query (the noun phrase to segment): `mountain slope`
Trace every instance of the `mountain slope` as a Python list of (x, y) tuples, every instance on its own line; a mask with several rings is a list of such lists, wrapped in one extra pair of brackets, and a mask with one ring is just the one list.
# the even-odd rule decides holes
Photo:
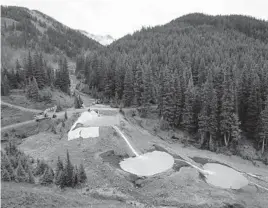
[(65, 55), (71, 59), (75, 58), (78, 53), (82, 50), (88, 50), (92, 51), (102, 47), (99, 43), (75, 30), (72, 29), (64, 25), (52, 18), (36, 10), (30, 10), (26, 8), (13, 6), (1, 6), (1, 10), (2, 18), (1, 16), (2, 45), (5, 47), (1, 50), (5, 51), (6, 47), (9, 49), (10, 48), (19, 53), (24, 50), (34, 50), (43, 51), (44, 53), (56, 55)]
[[(261, 112), (264, 108), (268, 93), (268, 22), (245, 16), (238, 15), (222, 16), (210, 16), (197, 13), (183, 16), (165, 25), (151, 28), (143, 28), (132, 35), (128, 35), (114, 42), (105, 50), (88, 56), (81, 64), (77, 64), (77, 70), (85, 71), (85, 76), (89, 89), (93, 88), (103, 92), (103, 97), (116, 103), (122, 102), (125, 106), (135, 105), (143, 107), (149, 104), (158, 104), (158, 114), (170, 125), (184, 130), (195, 136), (199, 143), (200, 133), (202, 138), (200, 142), (202, 147), (215, 151), (215, 148), (226, 146), (231, 149), (246, 136), (258, 148), (263, 140), (259, 133), (264, 130), (265, 126), (260, 126)], [(239, 130), (243, 130), (242, 138)]]

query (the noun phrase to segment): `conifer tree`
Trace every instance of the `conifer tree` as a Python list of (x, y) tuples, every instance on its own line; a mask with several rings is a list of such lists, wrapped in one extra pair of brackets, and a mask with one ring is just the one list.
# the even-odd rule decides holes
[(42, 54), (40, 54), (36, 53), (34, 56), (34, 76), (36, 79), (39, 89), (42, 89), (45, 85), (45, 80), (44, 65), (43, 61)]
[(65, 179), (65, 186), (71, 187), (72, 185), (73, 169), (73, 165), (71, 163), (68, 150), (67, 151), (67, 156), (65, 165), (64, 169)]
[(18, 83), (14, 69), (13, 71), (12, 69), (10, 74), (8, 74), (8, 79), (10, 83), (11, 84), (9, 84), (11, 88), (15, 89), (18, 88)]
[(57, 69), (55, 73), (55, 77), (54, 86), (59, 89), (61, 90), (62, 83), (61, 80), (61, 74), (62, 74), (60, 69)]
[(117, 96), (117, 101), (121, 100), (123, 97), (123, 91), (124, 85), (125, 73), (124, 69), (122, 65), (124, 64), (120, 63), (118, 64), (120, 64), (115, 70), (115, 75), (116, 73), (115, 80), (115, 93), (118, 97)]
[(28, 175), (27, 182), (30, 183), (34, 184), (35, 182), (35, 181), (32, 170), (30, 169), (32, 168), (28, 168), (27, 173)]
[(46, 72), (47, 76), (47, 79), (46, 77), (47, 83), (47, 85), (52, 87), (54, 85), (55, 81), (55, 74), (53, 69), (49, 66), (47, 68), (47, 74)]
[(260, 110), (260, 105), (259, 82), (259, 76), (258, 78), (257, 74), (253, 73), (252, 78), (253, 79), (251, 85), (250, 84), (249, 95), (247, 105), (247, 115), (245, 123), (245, 128), (246, 132), (248, 132), (250, 137), (252, 138), (256, 138), (257, 134), (257, 129), (259, 121), (259, 117), (261, 109)]
[(76, 94), (74, 97), (74, 104), (75, 108), (79, 109), (80, 108), (83, 106), (83, 102), (79, 94), (78, 97)]
[(235, 113), (234, 105), (234, 93), (233, 86), (231, 82), (229, 74), (228, 73), (225, 77), (224, 86), (225, 91), (224, 92), (222, 99), (221, 120), (220, 124), (221, 122), (220, 130), (223, 136), (225, 146), (228, 146), (231, 140), (236, 138), (239, 139), (238, 136), (240, 133), (239, 126), (240, 124), (237, 117)]
[(37, 167), (35, 169), (34, 174), (35, 176), (42, 175), (48, 167), (48, 165), (42, 160), (40, 161), (39, 159), (37, 162)]
[(55, 84), (55, 86), (63, 92), (70, 94), (70, 79), (69, 75), (67, 59), (65, 58), (59, 60), (59, 68), (56, 73)]
[(87, 179), (87, 178), (83, 164), (80, 164), (78, 172), (78, 178), (80, 183), (84, 183)]
[(27, 174), (23, 168), (23, 165), (22, 167), (21, 163), (19, 159), (18, 165), (15, 171), (15, 176), (18, 182), (26, 182), (27, 180)]
[(263, 109), (261, 113), (260, 126), (260, 131), (259, 136), (261, 140), (262, 146), (262, 147), (261, 151), (263, 155), (265, 148), (265, 144), (267, 144), (268, 138), (268, 98), (267, 96), (265, 106), (264, 111)]
[(91, 82), (91, 80), (92, 66), (97, 63), (95, 62), (98, 60), (89, 60), (89, 58), (88, 56), (85, 60), (84, 66), (84, 70), (82, 70), (81, 74), (84, 71), (86, 83), (91, 87), (92, 87)]
[(37, 79), (40, 75), (40, 70), (39, 72), (40, 67), (39, 58), (37, 53), (36, 51), (34, 55), (33, 56), (33, 60), (32, 58), (33, 62), (33, 76)]
[(4, 181), (11, 181), (11, 178), (9, 173), (5, 168), (1, 168), (1, 180)]
[(230, 134), (231, 140), (233, 145), (237, 145), (237, 142), (240, 140), (241, 136), (241, 132), (240, 128), (241, 122), (240, 122), (237, 114), (233, 113), (232, 116), (231, 134), (231, 136)]
[(190, 78), (189, 82), (188, 87), (185, 94), (185, 101), (183, 113), (183, 126), (185, 130), (189, 133), (194, 133), (196, 129), (196, 125), (194, 115), (194, 110), (195, 94), (195, 90), (193, 84), (192, 78)]
[(174, 82), (174, 86), (175, 94), (173, 96), (175, 103), (174, 121), (174, 123), (176, 127), (180, 127), (182, 119), (183, 107), (183, 98), (181, 84), (180, 78), (178, 72), (179, 71), (176, 71), (175, 76)]
[(1, 95), (5, 96), (9, 94), (10, 87), (9, 86), (9, 81), (6, 74), (5, 76), (4, 74), (4, 77), (1, 83)]
[(207, 114), (208, 114), (207, 110), (207, 106), (204, 105), (202, 108), (202, 109), (198, 116), (198, 131), (200, 134), (201, 140), (200, 142), (201, 146), (202, 146), (206, 138), (206, 135), (208, 131), (208, 127), (209, 117)]
[(71, 85), (69, 74), (67, 59), (65, 58), (64, 57), (63, 64), (63, 71), (62, 76), (63, 82), (62, 91), (68, 93), (69, 93), (70, 83)]
[(142, 103), (142, 95), (143, 89), (142, 72), (142, 65), (139, 63), (136, 69), (135, 75), (134, 88), (134, 103), (138, 106), (140, 106)]
[(248, 100), (249, 96), (250, 86), (250, 80), (249, 78), (250, 72), (246, 66), (244, 66), (243, 69), (241, 77), (239, 81), (238, 97), (239, 109), (239, 117), (241, 120), (241, 122), (243, 130), (245, 129), (245, 123), (247, 119)]
[(127, 67), (126, 72), (124, 83), (124, 91), (123, 96), (124, 96), (123, 100), (126, 107), (129, 107), (132, 103), (134, 94), (133, 87), (133, 74), (131, 69)]
[(152, 75), (151, 71), (149, 67), (146, 67), (144, 71), (144, 77), (143, 75), (144, 82), (143, 80), (144, 85), (143, 83), (142, 99), (142, 104), (145, 106), (149, 106), (150, 104), (151, 99), (152, 101), (152, 83), (151, 79)]
[(79, 101), (77, 96), (74, 96), (74, 107), (78, 109), (82, 107), (79, 105)]
[(39, 99), (39, 90), (38, 85), (34, 76), (31, 81), (31, 79), (29, 79), (28, 84), (26, 90), (26, 94), (28, 98), (33, 100), (38, 101)]
[(64, 188), (65, 184), (65, 175), (63, 170), (60, 170), (56, 176), (55, 177), (55, 184), (61, 188), (61, 189)]
[(220, 68), (216, 68), (217, 72), (215, 75), (214, 82), (214, 86), (216, 94), (217, 106), (216, 112), (217, 128), (218, 129), (217, 134), (217, 138), (221, 138), (220, 126), (222, 105), (222, 100), (224, 89), (223, 90), (224, 84), (224, 69)]
[(78, 170), (76, 166), (73, 170), (72, 183), (72, 187), (75, 187), (78, 183)]
[(33, 62), (32, 57), (30, 51), (29, 51), (28, 55), (28, 59), (26, 61), (26, 68), (25, 66), (26, 70), (26, 79), (28, 80), (32, 78), (34, 76), (33, 71)]
[(120, 102), (119, 96), (117, 92), (115, 92), (115, 96), (114, 101), (116, 105), (117, 106), (118, 106)]
[(263, 67), (261, 75), (259, 75), (260, 79), (260, 92), (262, 100), (262, 106), (261, 110), (263, 110), (265, 107), (265, 100), (267, 100), (267, 98), (266, 98), (268, 94), (268, 62), (266, 62)]
[(82, 108), (83, 104), (83, 99), (82, 101), (80, 94), (78, 97), (79, 102)]
[(6, 154), (9, 156), (16, 156), (20, 153), (17, 147), (13, 142), (9, 142), (9, 143), (5, 148)]
[(215, 151), (216, 144), (217, 140), (218, 126), (217, 114), (218, 102), (217, 97), (216, 90), (213, 90), (212, 95), (210, 106), (210, 113), (208, 126), (209, 136), (209, 150), (211, 151)]
[(22, 86), (23, 82), (24, 82), (23, 77), (21, 77), (20, 73), (17, 69), (15, 75), (17, 83), (17, 87), (18, 87)]
[(67, 120), (68, 120), (67, 110), (66, 112), (65, 110), (64, 119)]
[(164, 88), (164, 87), (165, 71), (163, 70), (160, 71), (159, 86), (158, 101), (159, 116), (163, 116), (163, 99), (165, 91)]
[(25, 172), (29, 172), (28, 171), (30, 165), (29, 164), (29, 160), (28, 162), (29, 158), (27, 157), (22, 153), (16, 156), (17, 158), (21, 163), (22, 167), (24, 168)]
[(56, 169), (55, 176), (56, 179), (60, 171), (63, 171), (64, 168), (63, 163), (58, 155), (57, 167), (56, 165)]
[[(212, 104), (215, 105), (215, 100), (216, 102), (214, 95), (213, 84), (212, 75), (210, 71), (209, 72), (206, 83), (204, 85), (202, 93), (201, 100), (202, 105), (201, 110), (198, 116), (198, 126), (199, 126), (198, 130), (200, 134), (201, 138), (201, 144), (202, 146), (207, 139), (206, 137), (209, 132), (210, 134), (210, 130), (212, 130), (212, 126), (214, 127), (216, 126), (212, 125), (213, 119), (215, 119), (215, 115), (212, 115), (212, 108), (213, 108)], [(212, 138), (212, 135), (210, 135), (210, 142)]]
[(15, 180), (15, 171), (10, 160), (8, 156), (5, 152), (1, 151), (1, 170), (5, 169), (6, 171), (7, 169), (8, 174), (11, 179), (11, 180)]
[(39, 90), (37, 82), (34, 76), (33, 79), (33, 80), (31, 84), (32, 84), (31, 87), (31, 98), (35, 100), (36, 101), (40, 100), (39, 99)]
[(176, 102), (174, 99), (175, 92), (174, 85), (174, 79), (171, 78), (170, 72), (168, 69), (165, 74), (164, 80), (163, 95), (163, 117), (169, 124), (173, 126), (175, 117), (176, 105), (175, 107)]
[(109, 68), (107, 68), (105, 63), (105, 69), (103, 81), (104, 83), (104, 93), (107, 99), (108, 97), (108, 100), (111, 100), (114, 96), (115, 88), (115, 84), (114, 77), (115, 77), (114, 73), (115, 73), (113, 69), (108, 67)]
[(47, 167), (44, 173), (40, 179), (40, 183), (41, 185), (45, 185), (52, 184), (54, 179), (54, 173), (52, 169), (53, 168)]

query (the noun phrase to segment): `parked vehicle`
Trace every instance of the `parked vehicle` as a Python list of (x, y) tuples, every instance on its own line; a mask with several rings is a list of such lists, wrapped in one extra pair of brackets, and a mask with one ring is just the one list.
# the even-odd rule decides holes
[(101, 99), (98, 99), (94, 102), (97, 104), (102, 104), (103, 103)]
[(38, 122), (42, 120), (48, 119), (52, 119), (46, 115), (40, 114), (42, 115), (37, 115), (35, 116), (35, 120)]
[[(34, 116), (34, 118), (37, 122), (42, 120), (47, 119), (55, 118), (57, 117), (56, 113), (57, 107), (56, 105), (55, 107), (47, 109), (43, 112), (39, 113)], [(53, 111), (52, 113), (52, 117), (51, 114), (49, 117), (48, 113), (49, 111)]]

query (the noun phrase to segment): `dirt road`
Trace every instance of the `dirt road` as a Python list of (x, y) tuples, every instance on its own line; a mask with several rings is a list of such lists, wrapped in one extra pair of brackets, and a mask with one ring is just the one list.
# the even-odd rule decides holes
[(1, 132), (14, 128), (14, 129), (19, 127), (25, 125), (29, 124), (34, 123), (36, 122), (34, 118), (33, 120), (31, 120), (15, 124), (10, 125), (3, 127), (1, 127)]
[[(26, 108), (8, 103), (1, 101), (1, 105), (4, 105), (24, 111), (33, 112), (33, 113), (37, 113), (44, 112), (41, 110)], [(31, 120), (23, 122), (10, 125), (3, 127), (1, 127), (1, 132), (14, 128), (16, 128), (24, 125), (29, 124), (36, 122), (36, 120), (34, 119), (32, 120)], [(114, 108), (106, 107), (102, 105), (97, 105), (89, 108), (92, 110), (99, 110), (118, 111), (118, 109)], [(88, 110), (89, 107), (85, 107), (87, 108), (78, 109), (72, 108), (66, 110), (67, 114), (69, 116), (75, 113), (83, 112)], [(58, 119), (59, 118), (63, 118), (65, 113), (65, 111), (60, 112), (56, 113)], [(48, 113), (49, 117), (52, 117), (52, 113), (50, 112)]]
[(21, 106), (14, 105), (3, 101), (1, 101), (1, 105), (5, 105), (9, 107), (18, 109), (24, 111), (32, 112), (35, 113), (39, 113), (43, 111), (41, 110), (33, 109), (21, 107)]

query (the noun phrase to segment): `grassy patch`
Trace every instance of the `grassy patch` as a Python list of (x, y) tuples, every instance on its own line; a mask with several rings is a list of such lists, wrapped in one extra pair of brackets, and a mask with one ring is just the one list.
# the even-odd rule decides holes
[(34, 119), (34, 116), (35, 114), (31, 112), (27, 112), (23, 111), (3, 105), (1, 105), (1, 125), (2, 127), (17, 123), (23, 122), (25, 121)]
[(49, 187), (43, 187), (39, 185), (35, 185), (20, 183), (19, 184), (12, 182), (2, 182), (1, 187), (2, 191), (1, 198), (1, 207), (12, 207), (16, 208), (37, 207), (41, 208), (50, 207), (81, 207), (85, 206), (90, 207), (90, 202), (86, 202), (85, 200), (81, 200), (81, 197), (78, 195), (72, 196), (65, 193), (57, 192)]
[(55, 105), (59, 105), (64, 108), (68, 108), (73, 107), (74, 103), (74, 99), (70, 96), (55, 89), (53, 90), (49, 88), (44, 89), (40, 91), (40, 96), (43, 97), (49, 95), (51, 96), (51, 100), (39, 102), (35, 102), (30, 100), (26, 98), (26, 95), (23, 90), (13, 90), (10, 96), (2, 96), (2, 101), (7, 102), (11, 104), (21, 106), (25, 108), (27, 108), (38, 109), (43, 110), (47, 108), (54, 107)]

